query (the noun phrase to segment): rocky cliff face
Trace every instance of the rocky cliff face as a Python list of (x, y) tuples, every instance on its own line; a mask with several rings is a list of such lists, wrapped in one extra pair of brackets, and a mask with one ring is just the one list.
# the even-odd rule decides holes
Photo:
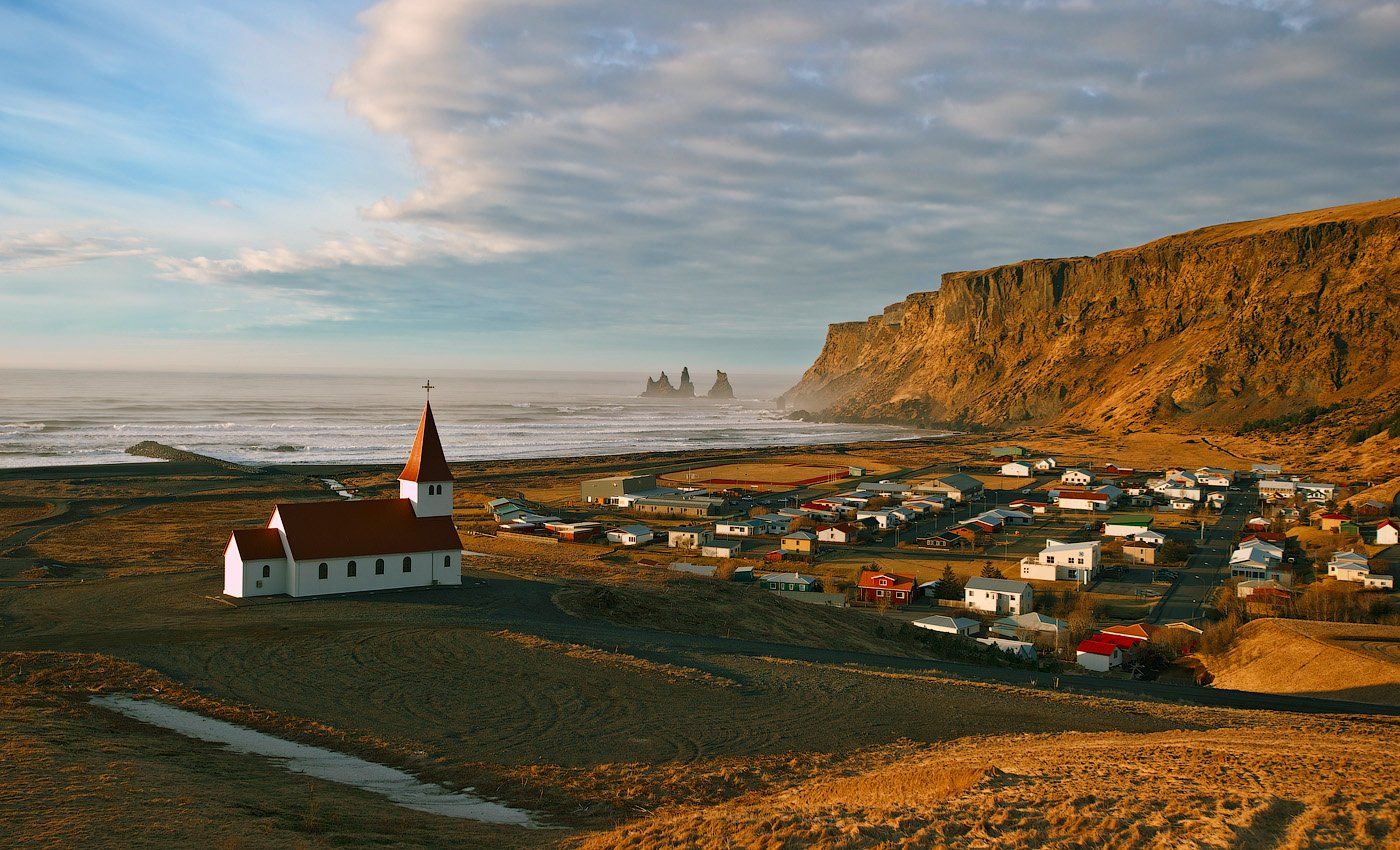
[(939, 291), (916, 293), (863, 322), (833, 324), (819, 358), (783, 399), (788, 408), (816, 411), (839, 418), (998, 425), (1058, 421), (1107, 430), (1169, 421), (1209, 428), (1286, 414), (1311, 405), (1350, 404), (1393, 405), (1400, 389), (1400, 198), (1249, 222), (1215, 226), (1092, 257), (1026, 261), (981, 271), (946, 273)]
[(707, 397), (713, 399), (730, 399), (734, 398), (734, 392), (730, 384), (726, 373), (716, 369), (716, 379), (714, 384), (711, 389), (707, 392)]

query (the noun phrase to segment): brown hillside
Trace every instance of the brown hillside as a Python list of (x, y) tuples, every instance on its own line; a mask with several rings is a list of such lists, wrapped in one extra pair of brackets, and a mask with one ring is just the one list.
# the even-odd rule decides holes
[(1313, 405), (1345, 404), (1347, 420), (1363, 425), (1400, 403), (1400, 202), (1400, 198), (1237, 223), (1218, 225), (1091, 257), (1029, 260), (989, 269), (944, 274), (939, 291), (916, 293), (865, 321), (833, 324), (819, 358), (784, 399), (790, 408), (817, 411), (839, 418), (987, 424), (1070, 422), (1110, 432), (1153, 423), (1227, 430), (1247, 420), (1275, 417)]
[(1216, 687), (1272, 693), (1312, 695), (1400, 705), (1400, 627), (1263, 619), (1246, 623), (1226, 654), (1208, 662)]

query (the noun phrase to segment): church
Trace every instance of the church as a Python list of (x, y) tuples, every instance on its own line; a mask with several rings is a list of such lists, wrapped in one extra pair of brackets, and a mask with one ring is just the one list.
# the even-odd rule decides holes
[(225, 552), (224, 593), (232, 598), (283, 594), (298, 597), (460, 584), (462, 545), (453, 521), (453, 476), (446, 461), (430, 405), (425, 403), (410, 457), (399, 477), (399, 498), (287, 503), (277, 504), (265, 528), (234, 530)]

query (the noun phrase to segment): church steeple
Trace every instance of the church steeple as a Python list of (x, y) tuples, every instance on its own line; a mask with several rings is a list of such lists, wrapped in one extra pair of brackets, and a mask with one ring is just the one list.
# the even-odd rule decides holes
[[(413, 446), (404, 469), (399, 475), (400, 497), (411, 500), (416, 516), (451, 516), (453, 503), (452, 496), (453, 475), (447, 463), (430, 404), (426, 400)], [(432, 389), (430, 382), (424, 388)]]

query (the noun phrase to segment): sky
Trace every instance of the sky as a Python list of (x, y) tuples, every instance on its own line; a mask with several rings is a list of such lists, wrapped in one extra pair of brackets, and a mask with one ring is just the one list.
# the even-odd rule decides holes
[(1400, 3), (1377, 0), (908, 0), (696, 3), (527, 0), (180, 0), (0, 0), (0, 366), (275, 371), (453, 368), (677, 371), (685, 363), (755, 370), (801, 370), (817, 355), (828, 323), (862, 319), (911, 292), (936, 289), (940, 273), (1038, 257), (1090, 254), (1204, 225), (1400, 195)]

